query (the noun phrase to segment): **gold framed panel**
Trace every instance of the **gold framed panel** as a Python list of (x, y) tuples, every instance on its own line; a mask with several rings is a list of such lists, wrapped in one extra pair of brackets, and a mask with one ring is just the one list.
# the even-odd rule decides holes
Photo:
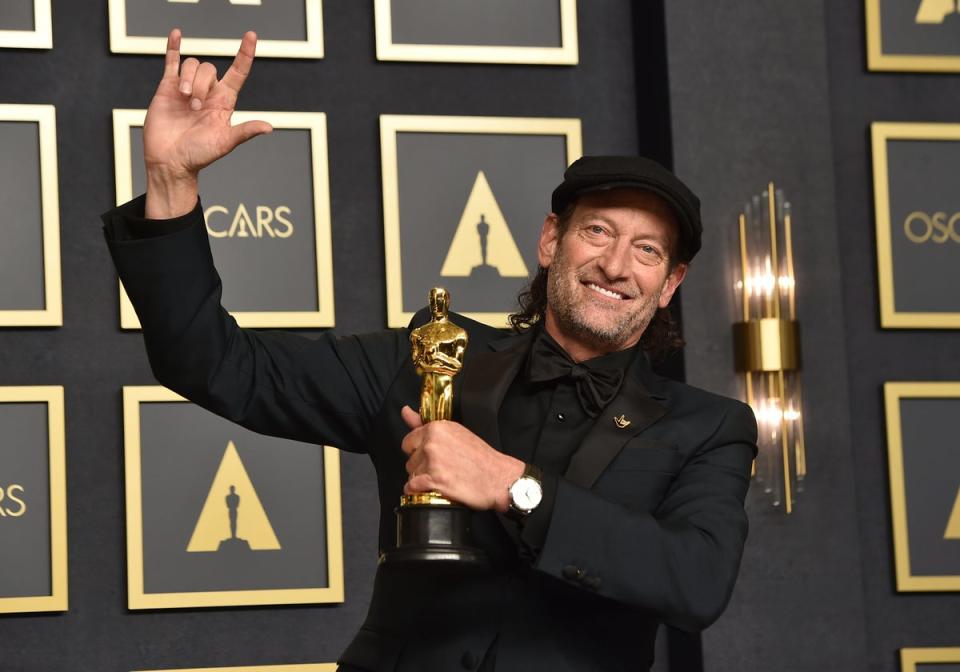
[(888, 452), (888, 460), (897, 590), (901, 592), (940, 591), (960, 591), (960, 574), (936, 576), (930, 575), (915, 575), (911, 569), (906, 487), (900, 401), (906, 398), (953, 398), (960, 399), (960, 381), (954, 382), (888, 382), (884, 384), (884, 391)]
[(934, 664), (951, 663), (960, 664), (960, 647), (927, 647), (925, 648), (904, 648), (900, 650), (901, 672), (917, 672), (917, 664)]
[(66, 510), (65, 421), (64, 388), (60, 386), (0, 386), (0, 403), (45, 403), (47, 410), (49, 485), (51, 594), (23, 597), (0, 597), (0, 613), (13, 613), (67, 611), (68, 607), (67, 517)]
[[(266, 120), (276, 129), (309, 130), (311, 138), (313, 215), (314, 222), (317, 294), (319, 307), (314, 311), (231, 311), (239, 326), (254, 328), (324, 328), (334, 326), (335, 317), (326, 122), (326, 114), (317, 112), (288, 112), (263, 111), (259, 112), (235, 112), (231, 120), (235, 125), (252, 120)], [(147, 110), (113, 109), (113, 120), (117, 204), (133, 199), (133, 178), (130, 145), (130, 128), (143, 125)], [(120, 282), (120, 320), (122, 329), (140, 329), (141, 325), (129, 297)]]
[(0, 30), (0, 48), (53, 49), (52, 31), (51, 0), (33, 0), (33, 14), (34, 30)]
[(561, 20), (561, 47), (424, 44), (394, 43), (392, 32), (392, 0), (375, 0), (375, 26), (377, 59), (383, 61), (407, 61), (554, 65), (576, 65), (578, 61), (578, 37), (576, 7), (576, 0), (558, 0)]
[(905, 71), (928, 72), (960, 72), (960, 55), (929, 55), (884, 53), (881, 32), (881, 17), (880, 0), (865, 0), (867, 59), (868, 69), (872, 71)]
[(0, 108), (0, 122), (13, 122), (34, 123), (38, 126), (42, 236), (43, 256), (44, 308), (35, 310), (0, 310), (0, 326), (24, 327), (29, 326), (62, 326), (62, 302), (57, 150), (55, 107), (50, 105), (2, 104)]
[[(297, 58), (320, 59), (324, 57), (322, 10), (322, 0), (304, 0), (306, 19), (306, 39), (300, 40), (259, 39), (257, 45), (257, 58)], [(165, 54), (167, 36), (130, 36), (127, 31), (126, 0), (109, 0), (110, 49), (112, 53), (147, 54)], [(240, 45), (240, 35), (233, 39), (192, 37), (184, 34), (181, 43), (181, 54), (192, 56), (234, 56)], [(247, 2), (236, 2), (235, 4), (255, 4)], [(175, 0), (179, 2), (189, 2), (192, 0)]]
[(157, 670), (143, 670), (134, 672), (337, 672), (337, 663), (314, 663), (312, 664), (287, 664), (273, 665), (239, 666), (208, 668), (184, 668)]
[(891, 233), (890, 192), (887, 144), (890, 140), (923, 140), (960, 141), (960, 124), (896, 122), (875, 122), (871, 124), (877, 252), (881, 326), (885, 328), (960, 328), (960, 312), (912, 312), (897, 311), (895, 304), (895, 282), (893, 270), (893, 245)]
[[(581, 121), (574, 118), (543, 118), (381, 115), (380, 120), (384, 219), (385, 264), (387, 297), (388, 327), (394, 328), (407, 326), (414, 313), (403, 309), (403, 288), (399, 198), (399, 168), (397, 154), (397, 134), (402, 133), (438, 133), (547, 135), (564, 136), (566, 145), (567, 166), (582, 155)], [(493, 326), (505, 328), (509, 326), (508, 313), (457, 311), (464, 316)]]
[(325, 519), (328, 577), (327, 586), (314, 588), (234, 590), (230, 591), (198, 591), (174, 593), (145, 593), (144, 585), (142, 482), (140, 440), (140, 404), (155, 402), (190, 402), (181, 396), (162, 386), (123, 386), (126, 520), (128, 581), (128, 609), (159, 609), (197, 607), (340, 603), (344, 601), (343, 553), (339, 450), (323, 445)]

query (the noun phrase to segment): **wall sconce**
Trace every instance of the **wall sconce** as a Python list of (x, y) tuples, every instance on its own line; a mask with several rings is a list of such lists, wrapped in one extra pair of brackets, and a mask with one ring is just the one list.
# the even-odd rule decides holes
[(746, 400), (756, 415), (759, 431), (758, 444), (759, 452), (753, 468), (753, 475), (772, 501), (772, 505), (790, 514), (806, 473), (801, 397), (799, 325), (796, 314), (795, 280), (791, 236), (791, 205), (771, 181), (761, 195), (754, 195), (739, 218), (739, 236), (740, 268), (735, 284), (736, 298), (741, 310), (740, 321), (733, 326), (735, 369), (745, 377)]

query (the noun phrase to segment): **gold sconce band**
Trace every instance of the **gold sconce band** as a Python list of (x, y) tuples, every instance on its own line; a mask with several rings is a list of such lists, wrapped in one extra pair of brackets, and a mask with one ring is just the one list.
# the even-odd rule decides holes
[(799, 370), (801, 366), (799, 328), (798, 321), (775, 318), (762, 318), (743, 322), (738, 322), (733, 324), (734, 358), (735, 370), (739, 373), (769, 371), (786, 371)]

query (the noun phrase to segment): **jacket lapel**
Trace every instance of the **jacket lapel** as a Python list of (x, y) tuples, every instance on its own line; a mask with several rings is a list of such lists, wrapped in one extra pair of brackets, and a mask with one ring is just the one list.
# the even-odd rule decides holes
[(666, 400), (666, 396), (661, 394), (658, 377), (651, 372), (643, 354), (639, 354), (624, 381), (618, 394), (599, 416), (572, 457), (564, 476), (573, 483), (589, 489), (623, 448), (627, 442), (666, 414), (666, 407), (660, 402)]
[[(564, 475), (570, 481), (585, 488), (591, 488), (628, 441), (639, 434), (668, 412), (664, 404), (669, 401), (661, 386), (662, 379), (651, 371), (644, 355), (639, 353), (630, 369), (618, 394), (598, 418), (575, 452)], [(519, 335), (512, 335), (489, 344), (490, 350), (476, 354), (460, 376), (460, 406), (463, 423), (497, 450), (501, 450), (497, 417), (501, 403), (522, 365), (532, 340), (534, 330), (529, 330)]]
[(520, 334), (511, 336), (489, 343), (490, 351), (481, 352), (472, 358), (469, 368), (464, 366), (460, 391), (461, 399), (460, 405), (463, 423), (497, 450), (501, 450), (497, 416), (501, 403), (523, 362), (531, 341), (533, 329)]

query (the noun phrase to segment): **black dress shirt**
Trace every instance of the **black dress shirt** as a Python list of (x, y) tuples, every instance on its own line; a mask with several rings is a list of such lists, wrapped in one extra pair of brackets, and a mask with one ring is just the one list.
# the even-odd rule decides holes
[[(518, 541), (520, 555), (529, 564), (535, 562), (545, 541), (551, 518), (558, 480), (565, 471), (572, 456), (595, 421), (582, 407), (573, 378), (569, 376), (558, 380), (534, 383), (530, 381), (531, 356), (536, 347), (531, 347), (525, 363), (509, 388), (498, 413), (498, 423), (502, 448), (505, 453), (541, 468), (543, 472), (543, 498), (540, 505), (520, 523), (504, 518), (505, 523)], [(595, 370), (615, 369), (626, 370), (637, 356), (641, 356), (639, 346), (579, 362), (587, 368)], [(480, 665), (479, 672), (491, 672), (494, 668), (497, 644), (495, 639)], [(538, 326), (535, 339), (549, 339), (557, 350), (564, 351), (545, 330)]]

